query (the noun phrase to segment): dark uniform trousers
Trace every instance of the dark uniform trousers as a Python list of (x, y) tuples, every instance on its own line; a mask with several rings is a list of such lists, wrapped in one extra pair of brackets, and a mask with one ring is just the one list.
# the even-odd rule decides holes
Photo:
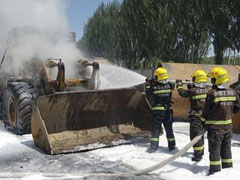
[[(193, 140), (203, 129), (203, 122), (201, 121), (201, 117), (192, 115), (190, 115), (190, 139)], [(193, 144), (194, 155), (195, 157), (199, 157), (201, 158), (204, 153), (204, 136), (202, 136), (202, 137), (194, 146)]]
[(215, 172), (219, 171), (221, 170), (221, 166), (222, 164), (222, 168), (228, 168), (233, 166), (232, 159), (231, 147), (232, 131), (231, 129), (227, 130), (209, 130), (208, 132), (208, 136), (210, 159), (210, 171)]
[(151, 141), (151, 146), (157, 146), (158, 148), (159, 142), (159, 138), (161, 125), (163, 124), (164, 127), (166, 132), (166, 136), (168, 141), (168, 146), (170, 149), (175, 147), (175, 138), (173, 133), (172, 124), (173, 122), (172, 113), (170, 109), (166, 110), (157, 110), (159, 111), (154, 110), (153, 112), (152, 119), (153, 123), (152, 128), (152, 133), (150, 141)]
[(231, 149), (232, 129), (232, 114), (238, 112), (240, 103), (239, 97), (237, 94), (237, 92), (230, 88), (224, 89), (220, 89), (217, 87), (213, 87), (213, 89), (209, 92), (206, 100), (205, 107), (203, 112), (203, 116), (206, 119), (205, 124), (208, 130), (209, 153), (210, 165), (210, 174), (221, 170), (221, 165), (223, 169), (224, 168), (229, 168), (233, 166)]

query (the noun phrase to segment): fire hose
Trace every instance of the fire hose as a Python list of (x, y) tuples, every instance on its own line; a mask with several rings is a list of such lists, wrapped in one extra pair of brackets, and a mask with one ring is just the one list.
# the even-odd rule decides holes
[[(123, 177), (127, 177), (139, 175), (143, 174), (147, 174), (148, 173), (159, 169), (169, 164), (186, 152), (189, 149), (200, 140), (205, 133), (206, 131), (206, 129), (203, 129), (199, 134), (198, 136), (197, 136), (180, 150), (175, 154), (163, 161), (157, 164), (150, 167), (144, 169), (131, 172), (127, 173), (123, 173), (109, 174), (97, 174), (93, 176), (106, 176)], [(92, 176), (91, 174), (90, 176)]]
[[(195, 84), (193, 82), (188, 80), (185, 80), (181, 82), (184, 84), (189, 85)], [(169, 83), (174, 84), (176, 84), (176, 80), (169, 80), (168, 79)], [(204, 84), (208, 87), (212, 87), (212, 84), (210, 83), (206, 83)]]

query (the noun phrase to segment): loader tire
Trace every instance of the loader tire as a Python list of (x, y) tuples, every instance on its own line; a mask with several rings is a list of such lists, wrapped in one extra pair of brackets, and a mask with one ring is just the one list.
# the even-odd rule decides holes
[(31, 133), (30, 123), (31, 121), (32, 108), (32, 104), (35, 98), (35, 91), (33, 85), (30, 84), (25, 82), (10, 82), (12, 83), (8, 83), (8, 84), (4, 98), (5, 100), (5, 117), (4, 119), (5, 127), (9, 130), (13, 131), (13, 133), (20, 135)]

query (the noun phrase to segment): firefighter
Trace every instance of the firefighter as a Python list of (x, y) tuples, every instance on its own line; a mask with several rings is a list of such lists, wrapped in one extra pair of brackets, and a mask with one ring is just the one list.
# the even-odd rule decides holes
[(213, 84), (212, 88), (209, 92), (206, 99), (205, 106), (203, 112), (203, 118), (205, 118), (205, 124), (207, 128), (208, 132), (207, 137), (208, 137), (210, 165), (209, 174), (210, 175), (216, 172), (221, 171), (221, 167), (224, 168), (230, 168), (233, 166), (232, 159), (231, 147), (232, 131), (232, 114), (237, 112), (239, 109), (239, 98), (235, 90), (228, 88), (228, 80), (229, 82), (228, 72), (224, 68), (220, 67), (215, 67), (207, 74), (211, 79), (211, 83)]
[[(203, 107), (204, 109), (205, 100), (207, 96), (208, 90), (206, 87), (207, 79), (207, 74), (205, 71), (201, 70), (197, 70), (192, 74), (192, 78), (193, 86), (188, 89), (183, 89), (183, 85), (182, 80), (176, 80), (176, 81), (178, 92), (180, 96), (185, 98), (189, 98), (190, 104), (189, 118), (190, 120), (190, 139), (192, 140), (202, 131), (204, 127), (204, 123), (203, 118), (201, 118)], [(195, 161), (197, 162), (201, 160), (204, 153), (204, 137), (202, 137), (202, 139), (197, 142), (193, 147), (194, 152), (194, 156), (191, 161)]]
[(166, 69), (162, 67), (158, 67), (154, 74), (155, 79), (153, 79), (150, 87), (146, 90), (146, 94), (148, 95), (152, 95), (154, 99), (153, 105), (152, 108), (152, 128), (150, 142), (150, 147), (147, 151), (147, 152), (152, 153), (156, 151), (158, 149), (159, 141), (160, 128), (163, 123), (163, 125), (166, 131), (166, 135), (168, 142), (168, 147), (170, 151), (174, 149), (175, 149), (175, 140), (172, 127), (173, 119), (172, 117), (171, 102), (172, 91), (174, 90), (174, 85), (169, 83), (168, 80), (168, 73)]

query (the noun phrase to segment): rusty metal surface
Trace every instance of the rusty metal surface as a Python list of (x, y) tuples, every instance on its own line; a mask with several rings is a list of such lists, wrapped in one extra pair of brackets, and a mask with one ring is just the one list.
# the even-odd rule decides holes
[(150, 117), (150, 110), (146, 103), (143, 93), (144, 89), (144, 84), (140, 84), (132, 88), (96, 91), (99, 85), (99, 66), (97, 60), (90, 64), (86, 61), (77, 63), (80, 66), (93, 66), (93, 71), (91, 77), (87, 79), (71, 79), (64, 82), (66, 87), (64, 92), (56, 92), (56, 88), (51, 87), (51, 82), (55, 81), (57, 80), (52, 80), (48, 73), (48, 69), (47, 65), (43, 63), (43, 79), (46, 95), (37, 98), (36, 103), (33, 109), (31, 125), (33, 138), (36, 145), (43, 150), (51, 154), (79, 151), (97, 148), (107, 146), (112, 146), (121, 143), (126, 143), (125, 136), (140, 133), (144, 130), (150, 130), (150, 125), (149, 121)]
[[(55, 154), (65, 152), (79, 151), (99, 147), (116, 145), (114, 143), (118, 144), (119, 140), (124, 139), (125, 135), (130, 135), (143, 132), (141, 130), (149, 130), (150, 126), (149, 119), (150, 112), (144, 99), (143, 90), (143, 85), (137, 87), (122, 89), (91, 91), (73, 92), (63, 92), (45, 96), (39, 97), (36, 102), (36, 106), (34, 107), (32, 119), (32, 127), (33, 138), (36, 145), (45, 151), (51, 154)], [(126, 141), (122, 141), (123, 144)]]
[(44, 151), (49, 153), (52, 154), (52, 146), (51, 146), (47, 130), (43, 120), (42, 120), (40, 115), (39, 108), (35, 105), (37, 104), (33, 104), (32, 112), (31, 125), (31, 130), (33, 138), (35, 145)]
[(69, 79), (65, 80), (65, 83), (67, 87), (70, 86), (79, 86), (84, 84), (85, 82), (86, 84), (87, 79), (83, 79), (80, 78), (76, 79)]

